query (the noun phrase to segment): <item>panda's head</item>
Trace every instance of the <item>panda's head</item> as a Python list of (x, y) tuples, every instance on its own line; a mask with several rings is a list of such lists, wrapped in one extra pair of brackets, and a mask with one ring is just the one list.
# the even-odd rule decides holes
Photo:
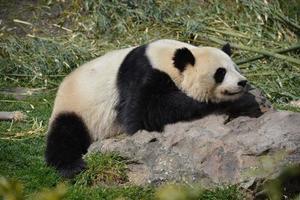
[(186, 47), (177, 49), (173, 58), (173, 65), (179, 70), (181, 79), (179, 87), (190, 96), (200, 101), (210, 101), (215, 102), (232, 101), (237, 99), (243, 95), (247, 89), (247, 81), (245, 77), (240, 74), (236, 65), (230, 57), (231, 53), (230, 46), (227, 44), (221, 49), (211, 47), (189, 48)]

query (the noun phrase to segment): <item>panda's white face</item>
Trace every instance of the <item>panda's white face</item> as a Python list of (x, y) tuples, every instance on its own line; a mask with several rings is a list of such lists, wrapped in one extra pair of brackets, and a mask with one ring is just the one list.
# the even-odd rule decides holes
[(230, 101), (235, 100), (242, 96), (247, 89), (247, 82), (246, 78), (239, 73), (234, 63), (228, 55), (221, 50), (216, 48), (208, 47), (202, 47), (192, 51), (195, 57), (195, 62), (194, 66), (190, 66), (186, 68), (183, 72), (183, 80), (181, 86), (184, 91), (190, 96), (200, 101), (208, 101), (217, 102)]
[(217, 102), (235, 100), (242, 96), (242, 95), (246, 90), (247, 82), (246, 78), (239, 73), (236, 68), (233, 62), (225, 67), (219, 67), (216, 71), (214, 76), (215, 80), (216, 86), (213, 92), (212, 99), (212, 100)]

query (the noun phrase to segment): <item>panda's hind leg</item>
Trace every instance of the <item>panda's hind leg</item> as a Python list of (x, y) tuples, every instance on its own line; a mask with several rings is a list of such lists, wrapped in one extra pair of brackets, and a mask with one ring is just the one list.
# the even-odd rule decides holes
[(62, 113), (56, 116), (52, 123), (50, 125), (47, 139), (47, 143), (45, 155), (47, 164), (55, 168), (59, 171), (60, 175), (67, 178), (72, 178), (86, 167), (82, 157), (87, 151), (88, 147), (90, 146), (91, 140), (88, 130), (83, 120), (77, 114), (70, 112), (66, 113)]

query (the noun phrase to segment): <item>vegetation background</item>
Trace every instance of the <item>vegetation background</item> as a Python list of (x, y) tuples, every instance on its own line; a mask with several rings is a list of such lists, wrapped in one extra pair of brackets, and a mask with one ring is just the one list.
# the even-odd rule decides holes
[[(290, 102), (300, 100), (300, 45), (299, 41), (300, 29), (300, 4), (299, 0), (145, 0), (38, 0), (17, 1), (0, 0), (0, 110), (5, 111), (21, 110), (27, 114), (26, 120), (21, 122), (0, 122), (0, 175), (7, 178), (0, 179), (0, 193), (7, 199), (51, 199), (59, 199), (63, 196), (68, 199), (166, 199), (165, 194), (178, 194), (181, 199), (254, 199), (255, 193), (242, 190), (236, 186), (225, 186), (211, 190), (203, 190), (198, 187), (186, 187), (168, 186), (158, 189), (152, 186), (140, 187), (128, 185), (126, 174), (126, 161), (115, 154), (93, 155), (86, 158), (90, 169), (70, 181), (62, 180), (54, 170), (45, 166), (43, 156), (48, 119), (50, 115), (56, 90), (63, 77), (83, 63), (114, 49), (143, 44), (157, 39), (168, 38), (179, 40), (197, 45), (220, 47), (228, 41), (234, 48), (233, 58), (252, 84), (260, 88), (276, 108), (300, 112), (299, 107), (293, 106)], [(55, 188), (50, 194), (46, 191), (39, 193), (44, 188)], [(280, 199), (280, 195), (270, 195), (264, 198)], [(19, 87), (17, 94), (14, 88)]]

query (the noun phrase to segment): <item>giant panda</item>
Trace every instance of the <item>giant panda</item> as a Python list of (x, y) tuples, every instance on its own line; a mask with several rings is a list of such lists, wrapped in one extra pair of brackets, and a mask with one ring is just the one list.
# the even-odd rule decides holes
[(217, 112), (222, 107), (224, 102), (233, 103), (245, 93), (247, 82), (246, 78), (240, 74), (235, 64), (230, 57), (231, 50), (228, 44), (221, 49), (210, 47), (200, 47), (174, 40), (163, 39), (155, 41), (145, 45), (118, 50), (110, 52), (83, 65), (67, 76), (61, 84), (58, 90), (49, 124), (45, 156), (47, 164), (56, 168), (63, 177), (72, 177), (86, 167), (82, 157), (86, 153), (89, 146), (93, 141), (104, 139), (122, 133), (133, 134), (140, 130), (155, 131), (162, 132), (165, 125), (181, 121), (185, 121), (200, 118), (213, 112)]

